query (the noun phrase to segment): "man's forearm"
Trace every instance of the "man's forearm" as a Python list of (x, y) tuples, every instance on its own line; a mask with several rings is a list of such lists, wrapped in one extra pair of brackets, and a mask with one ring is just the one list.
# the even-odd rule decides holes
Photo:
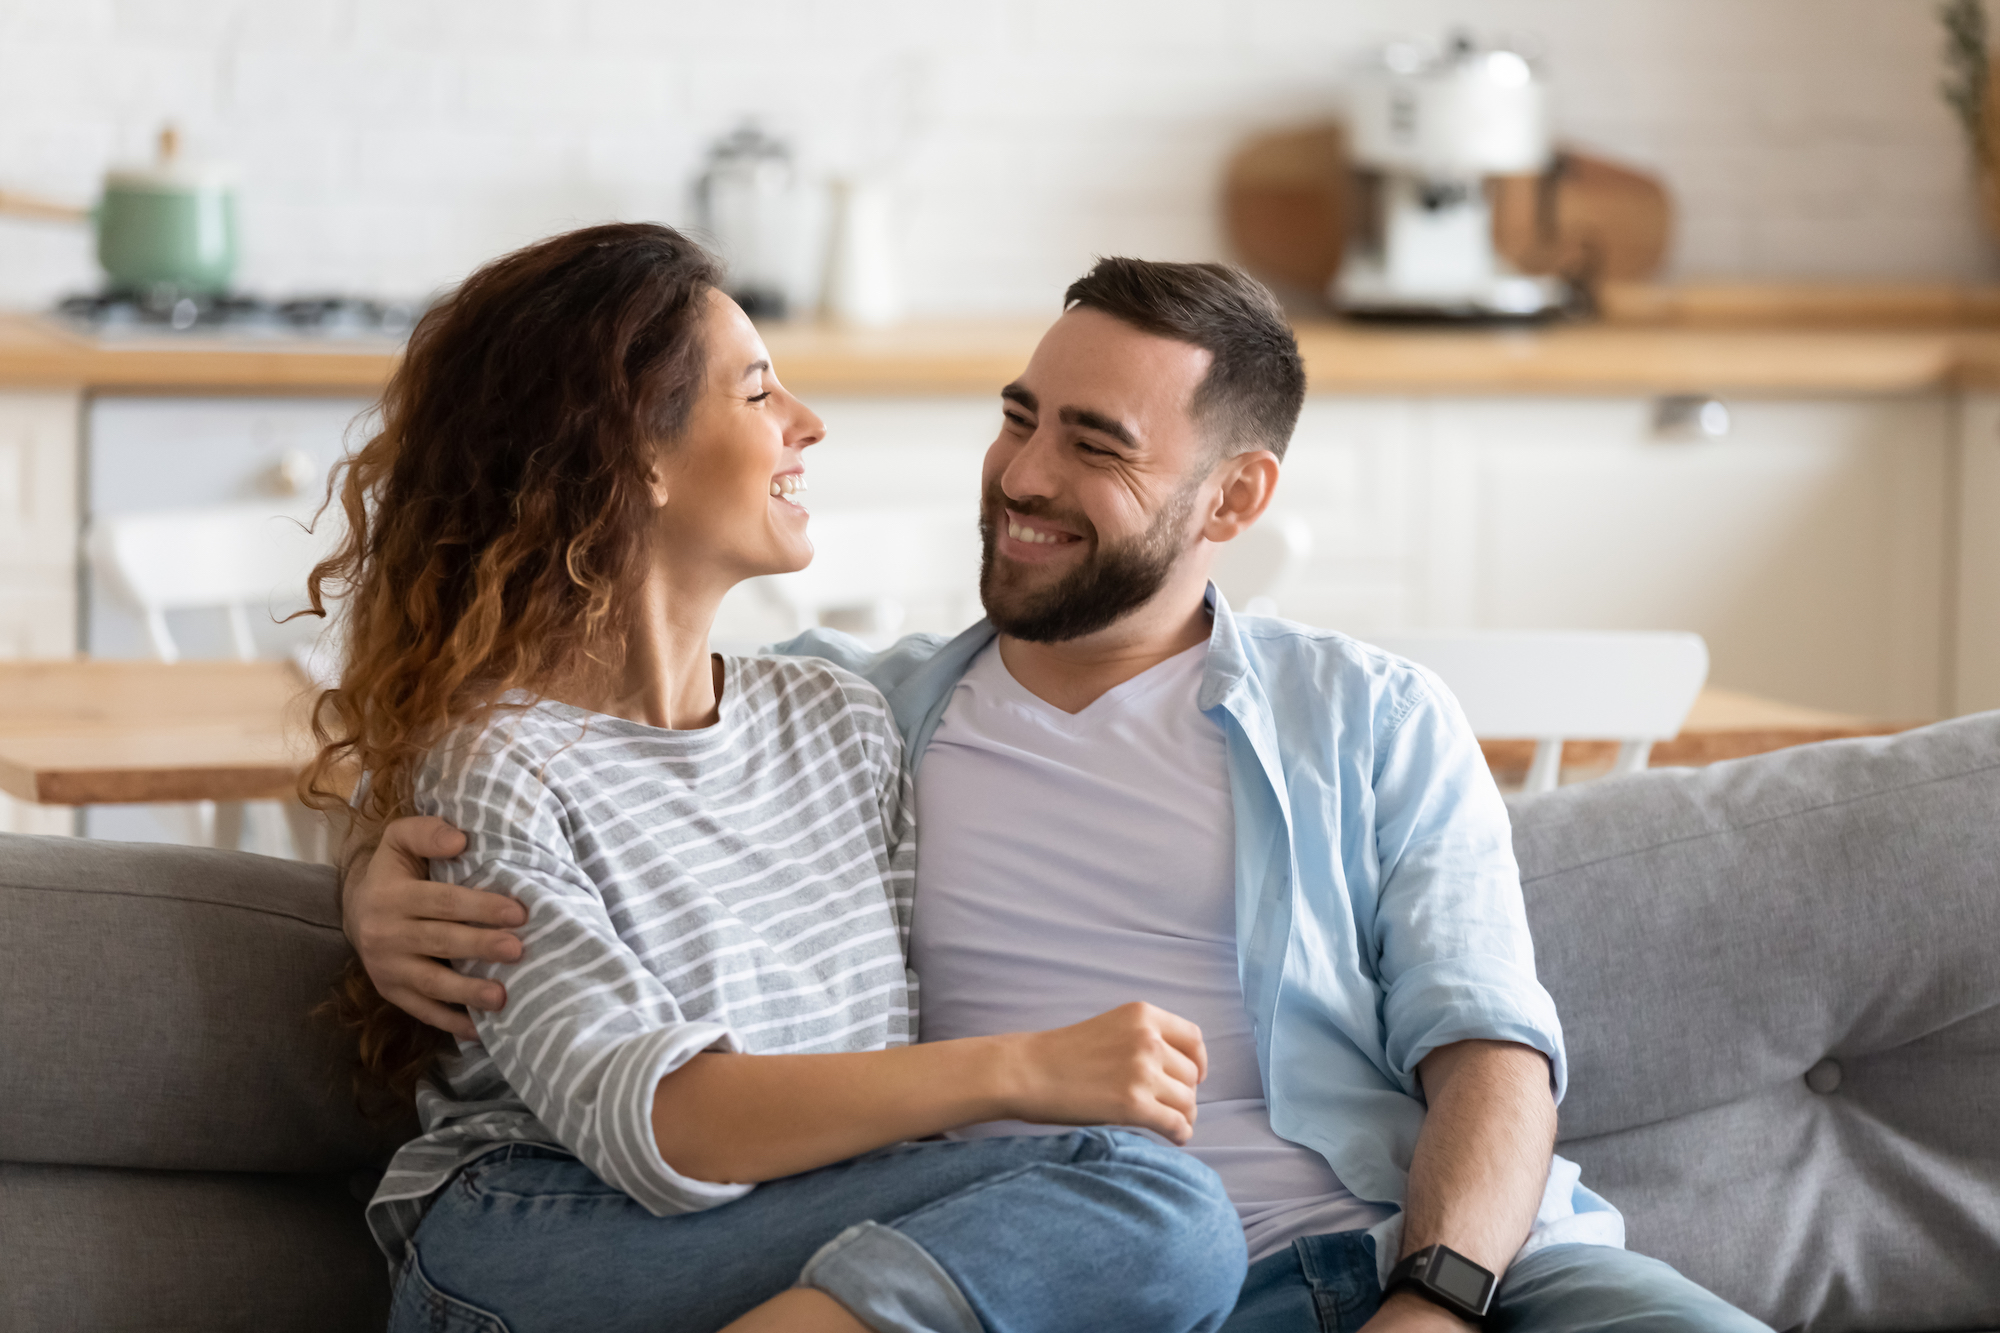
[(1404, 1255), (1441, 1242), (1498, 1275), (1503, 1272), (1531, 1229), (1546, 1183), (1557, 1127), (1547, 1058), (1528, 1047), (1504, 1042), (1472, 1041), (1441, 1048), (1425, 1058), (1418, 1069), (1430, 1105), (1412, 1157), (1401, 1250)]

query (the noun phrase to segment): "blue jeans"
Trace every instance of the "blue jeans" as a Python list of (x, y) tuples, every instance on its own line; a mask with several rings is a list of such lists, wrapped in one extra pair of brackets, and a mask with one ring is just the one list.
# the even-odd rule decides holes
[(546, 1329), (709, 1333), (791, 1286), (824, 1290), (878, 1333), (1033, 1333), (1062, 1328), (1141, 1333), (1214, 1333), (1233, 1307), (1246, 1269), (1239, 1219), (1214, 1173), (1186, 1154), (1122, 1130), (1092, 1129), (1058, 1135), (907, 1144), (761, 1186), (738, 1200), (698, 1213), (656, 1218), (565, 1153), (521, 1144), (478, 1158), (441, 1190), (418, 1230), (394, 1294), (390, 1333), (534, 1333)]
[[(1769, 1328), (1710, 1293), (1662, 1262), (1628, 1251), (1593, 1245), (1565, 1244), (1543, 1248), (1513, 1264), (1504, 1276), (1484, 1326), (1495, 1333), (1553, 1333), (1605, 1329), (1623, 1333), (1770, 1333)], [(1360, 1231), (1300, 1238), (1287, 1248), (1251, 1266), (1238, 1304), (1220, 1333), (1353, 1333), (1374, 1314), (1381, 1301), (1373, 1240)]]

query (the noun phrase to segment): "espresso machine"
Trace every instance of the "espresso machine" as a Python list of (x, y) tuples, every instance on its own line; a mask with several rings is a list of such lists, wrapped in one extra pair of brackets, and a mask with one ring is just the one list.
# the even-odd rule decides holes
[(1521, 274), (1496, 253), (1488, 180), (1496, 176), (1537, 175), (1549, 169), (1554, 153), (1547, 86), (1528, 59), (1515, 50), (1478, 44), (1461, 34), (1440, 48), (1394, 45), (1353, 82), (1348, 119), (1349, 153), (1355, 176), (1343, 262), (1328, 291), (1334, 307), (1349, 315), (1376, 318), (1530, 319), (1559, 312), (1572, 300), (1571, 286), (1559, 277)]

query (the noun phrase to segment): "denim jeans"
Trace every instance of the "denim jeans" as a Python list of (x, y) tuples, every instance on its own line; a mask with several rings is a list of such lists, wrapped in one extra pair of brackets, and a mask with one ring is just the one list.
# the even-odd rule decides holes
[(1114, 1333), (1214, 1333), (1236, 1302), (1247, 1259), (1238, 1218), (1214, 1173), (1186, 1154), (1125, 1131), (1093, 1129), (1059, 1135), (907, 1144), (762, 1186), (724, 1206), (685, 1215), (655, 1217), (565, 1153), (537, 1146), (515, 1145), (473, 1161), (440, 1192), (419, 1228), (393, 1298), (390, 1333), (534, 1333), (548, 1329), (709, 1333), (787, 1288), (802, 1284), (825, 1291), (878, 1333), (1035, 1333), (1063, 1327)]
[[(1616, 1329), (1618, 1333), (1770, 1333), (1769, 1328), (1702, 1288), (1662, 1262), (1624, 1250), (1585, 1244), (1560, 1244), (1541, 1249), (1513, 1264), (1504, 1276), (1484, 1326), (1495, 1333), (1579, 1333), (1584, 1330)], [(1373, 1240), (1359, 1231), (1301, 1238), (1287, 1249), (1266, 1257), (1251, 1267), (1238, 1304), (1221, 1333), (1353, 1333), (1374, 1314), (1381, 1301)]]

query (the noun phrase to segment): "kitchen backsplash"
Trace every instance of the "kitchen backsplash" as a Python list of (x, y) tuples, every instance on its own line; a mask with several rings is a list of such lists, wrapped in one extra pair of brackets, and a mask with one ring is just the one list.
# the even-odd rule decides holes
[[(1221, 161), (1247, 132), (1336, 110), (1343, 72), (1381, 40), (1471, 25), (1480, 35), (1513, 37), (1546, 57), (1564, 136), (1664, 174), (1679, 208), (1672, 276), (1989, 279), (2000, 269), (1977, 224), (1961, 137), (1938, 97), (1941, 35), (1929, 0), (769, 0), (755, 6), (678, 0), (0, 0), (0, 187), (89, 200), (106, 165), (144, 159), (163, 120), (178, 123), (192, 151), (239, 165), (245, 289), (419, 293), (451, 281), (482, 259), (550, 230), (613, 217), (689, 221), (688, 185), (709, 142), (750, 113), (797, 144), (805, 177), (868, 172), (889, 178), (901, 206), (903, 289), (916, 312), (1048, 310), (1094, 253), (1206, 259), (1224, 254), (1215, 202)], [(98, 282), (84, 229), (0, 219), (0, 306), (38, 306)]]

